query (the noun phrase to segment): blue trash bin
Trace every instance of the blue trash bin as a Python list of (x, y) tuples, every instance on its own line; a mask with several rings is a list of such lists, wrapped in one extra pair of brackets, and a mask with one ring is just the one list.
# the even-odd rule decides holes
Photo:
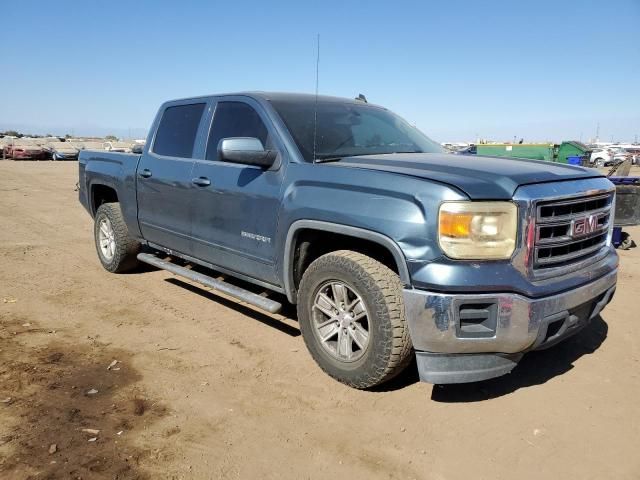
[(581, 157), (577, 156), (568, 156), (567, 159), (567, 163), (571, 165), (581, 165)]

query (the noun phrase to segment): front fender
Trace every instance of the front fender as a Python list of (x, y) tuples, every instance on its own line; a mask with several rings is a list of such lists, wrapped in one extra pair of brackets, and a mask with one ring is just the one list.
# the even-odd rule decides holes
[(283, 252), (279, 274), (290, 301), (294, 291), (293, 285), (292, 258), (296, 232), (303, 228), (312, 228), (343, 234), (376, 242), (388, 249), (395, 259), (402, 281), (407, 285), (412, 283), (406, 263), (414, 259), (428, 260), (442, 256), (437, 241), (437, 209), (442, 200), (458, 200), (468, 198), (448, 186), (416, 178), (382, 172), (345, 169), (336, 177), (336, 169), (315, 164), (297, 165), (292, 164), (287, 175), (291, 177), (283, 194), (278, 233), (279, 251)]

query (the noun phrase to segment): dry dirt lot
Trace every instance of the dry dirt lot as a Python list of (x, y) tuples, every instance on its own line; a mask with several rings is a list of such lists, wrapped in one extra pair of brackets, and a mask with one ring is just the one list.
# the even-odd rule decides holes
[[(322, 373), (308, 355), (293, 316), (269, 316), (153, 269), (125, 275), (112, 275), (102, 270), (94, 250), (91, 219), (76, 201), (76, 163), (0, 161), (0, 479), (143, 478), (197, 479), (222, 478), (324, 479), (328, 478), (477, 479), (553, 478), (574, 479), (640, 479), (640, 323), (638, 319), (640, 264), (640, 249), (621, 252), (620, 282), (616, 297), (602, 315), (576, 337), (551, 350), (528, 355), (511, 375), (479, 384), (437, 387), (417, 382), (415, 366), (390, 385), (375, 391), (358, 391), (343, 386)], [(640, 240), (640, 229), (629, 231)]]

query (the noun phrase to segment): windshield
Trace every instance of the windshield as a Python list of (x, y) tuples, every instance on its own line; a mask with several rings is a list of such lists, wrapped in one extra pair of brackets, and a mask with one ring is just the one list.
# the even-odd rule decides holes
[[(332, 102), (318, 102), (317, 107), (316, 145), (315, 150), (317, 159), (362, 155), (397, 153), (441, 153), (445, 151), (440, 145), (430, 139), (396, 115), (382, 108), (365, 104), (360, 104)], [(314, 161), (314, 132), (315, 102), (272, 101), (272, 105), (285, 123), (305, 160)]]

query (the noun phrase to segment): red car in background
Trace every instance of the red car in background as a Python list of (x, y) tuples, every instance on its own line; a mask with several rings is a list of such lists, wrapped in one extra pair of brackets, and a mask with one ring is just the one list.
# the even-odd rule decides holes
[(13, 140), (4, 147), (3, 152), (4, 158), (7, 158), (21, 160), (41, 160), (47, 158), (47, 154), (42, 146), (38, 145), (35, 140), (22, 138)]

